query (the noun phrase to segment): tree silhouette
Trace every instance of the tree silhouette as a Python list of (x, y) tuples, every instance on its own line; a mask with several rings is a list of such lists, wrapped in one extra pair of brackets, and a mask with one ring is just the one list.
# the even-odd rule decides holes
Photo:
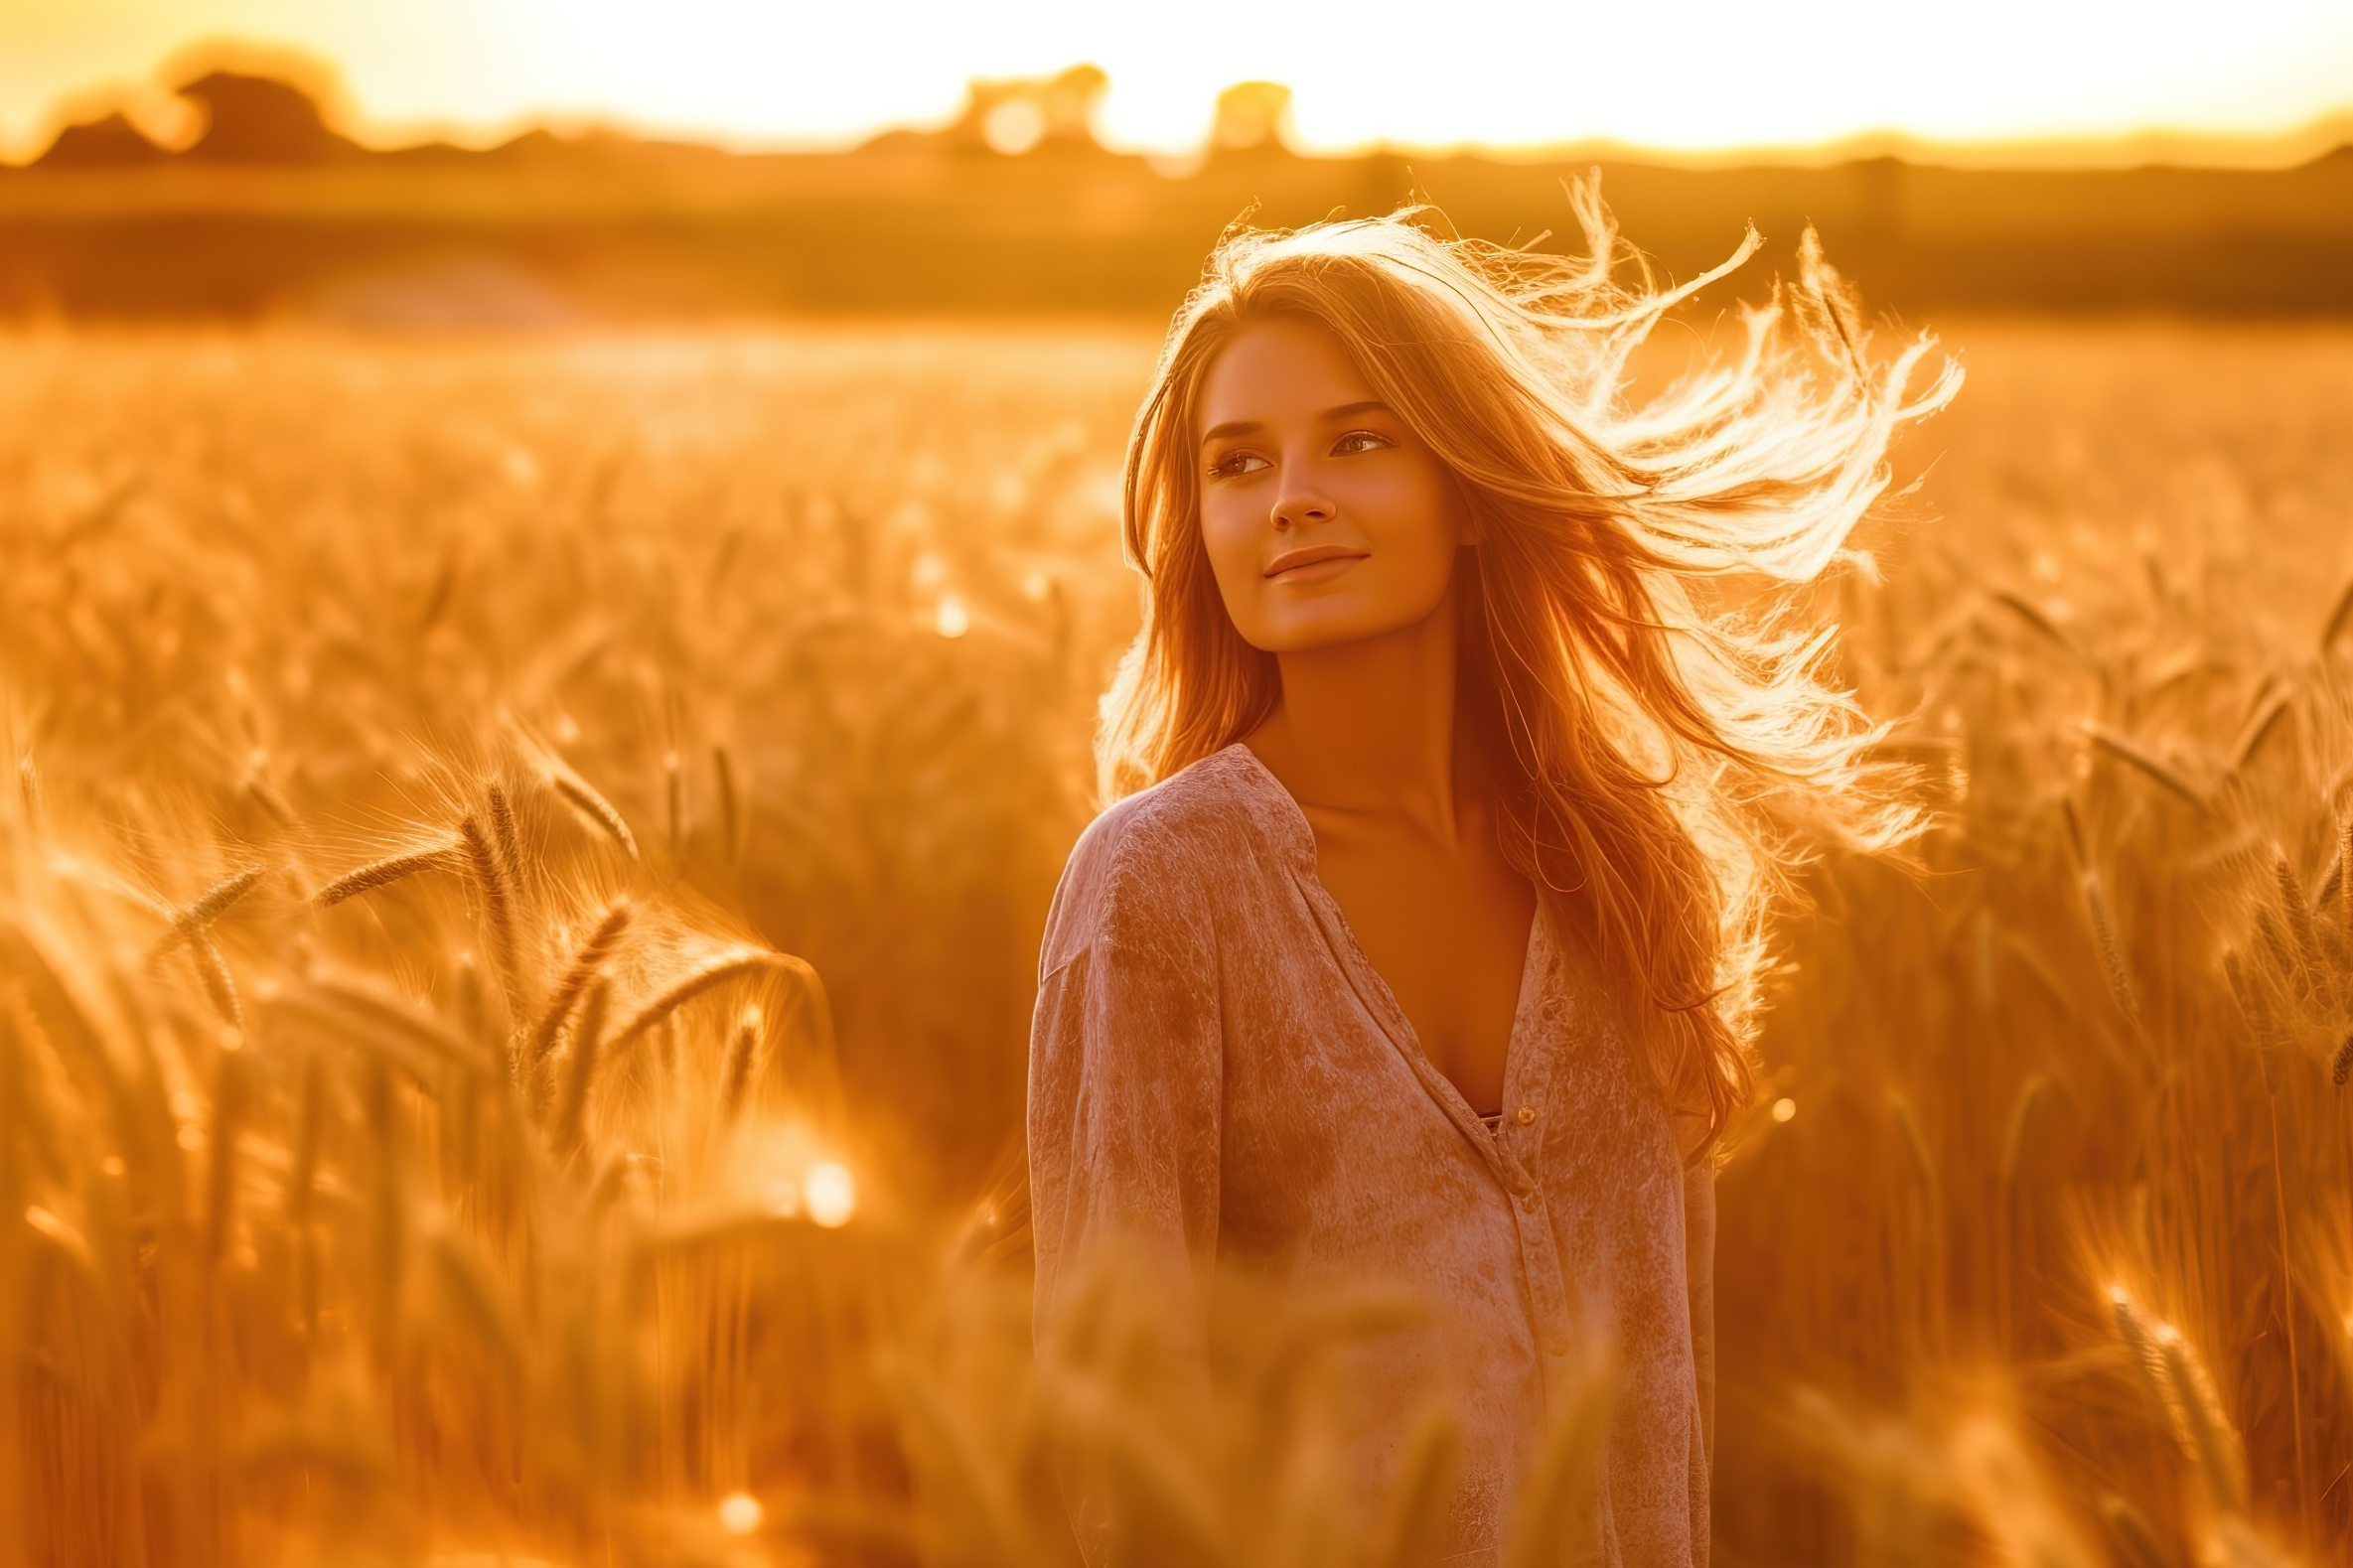
[(300, 86), (272, 77), (216, 69), (178, 87), (178, 92), (207, 110), (207, 128), (184, 156), (205, 161), (267, 164), (299, 164), (329, 161), (357, 151), (353, 144), (329, 127), (316, 100)]
[(72, 124), (63, 129), (35, 163), (36, 167), (62, 169), (131, 167), (159, 162), (169, 155), (145, 136), (122, 112), (116, 111), (95, 120)]

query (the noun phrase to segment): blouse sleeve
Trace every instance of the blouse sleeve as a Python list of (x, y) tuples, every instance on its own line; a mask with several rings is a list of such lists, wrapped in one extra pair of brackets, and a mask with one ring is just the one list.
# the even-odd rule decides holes
[[(1197, 1320), (1218, 1238), (1224, 1067), (1214, 935), (1205, 910), (1165, 879), (1147, 892), (1140, 879), (1113, 879), (1062, 937), (1069, 950), (1043, 974), (1033, 1023), (1027, 1123), (1037, 1269), (1034, 1325), (1042, 1344), (1091, 1250), (1111, 1243), (1168, 1275), (1187, 1325)], [(1058, 907), (1056, 926), (1078, 912)], [(1049, 933), (1048, 959), (1056, 958), (1055, 934)]]
[(1703, 1158), (1685, 1172), (1685, 1208), (1687, 1270), (1693, 1366), (1696, 1379), (1703, 1449), (1712, 1474), (1715, 1430), (1715, 1356), (1713, 1295), (1715, 1223), (1715, 1164), (1713, 1158)]

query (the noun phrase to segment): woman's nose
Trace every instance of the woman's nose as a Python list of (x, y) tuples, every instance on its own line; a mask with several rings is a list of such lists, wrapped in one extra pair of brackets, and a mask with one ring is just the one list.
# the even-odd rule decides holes
[(1271, 522), (1279, 530), (1330, 520), (1336, 509), (1331, 500), (1314, 491), (1299, 491), (1286, 494), (1279, 498), (1271, 512)]

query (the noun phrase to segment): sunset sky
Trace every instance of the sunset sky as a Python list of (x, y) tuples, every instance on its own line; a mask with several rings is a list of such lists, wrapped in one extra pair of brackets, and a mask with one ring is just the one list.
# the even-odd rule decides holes
[(1292, 84), (1298, 140), (1307, 147), (1549, 143), (1598, 138), (1672, 150), (1798, 145), (1890, 131), (1946, 142), (2099, 138), (2155, 130), (2241, 134), (2284, 131), (2353, 105), (2353, 4), (2345, 0), (2244, 0), (2229, 6), (2111, 0), (1820, 0), (1510, 5), (1205, 0), (1147, 6), (1093, 0), (0, 0), (0, 153), (21, 157), (45, 141), (64, 95), (99, 88), (82, 106), (131, 93), (183, 45), (222, 37), (296, 48), (334, 64), (367, 139), (403, 140), (427, 131), (486, 141), (539, 117), (613, 122), (749, 146), (839, 146), (893, 124), (938, 122), (954, 113), (968, 76), (1034, 74), (1091, 60), (1111, 74), (1102, 130), (1115, 146), (1173, 151), (1199, 144), (1218, 88), (1253, 76)]

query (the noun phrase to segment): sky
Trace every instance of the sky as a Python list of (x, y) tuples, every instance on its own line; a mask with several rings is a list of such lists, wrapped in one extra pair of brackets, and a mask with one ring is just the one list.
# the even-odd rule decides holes
[(1084, 60), (1109, 71), (1101, 131), (1119, 148), (1176, 153), (1202, 143), (1218, 89), (1242, 78), (1278, 79), (1294, 88), (1294, 141), (1311, 150), (1611, 141), (1669, 151), (1803, 146), (1888, 133), (1939, 143), (2094, 140), (2151, 132), (2267, 136), (2353, 107), (2353, 0), (1623, 0), (1485, 5), (1474, 0), (1194, 0), (1145, 6), (1125, 0), (0, 0), (0, 153), (20, 157), (44, 144), (69, 93), (81, 111), (124, 97), (161, 123), (155, 72), (192, 41), (226, 38), (303, 50), (335, 66), (362, 139), (388, 144), (430, 133), (483, 143), (536, 121), (609, 123), (750, 147), (840, 147), (891, 125), (938, 124), (954, 116), (968, 77), (1043, 74)]

